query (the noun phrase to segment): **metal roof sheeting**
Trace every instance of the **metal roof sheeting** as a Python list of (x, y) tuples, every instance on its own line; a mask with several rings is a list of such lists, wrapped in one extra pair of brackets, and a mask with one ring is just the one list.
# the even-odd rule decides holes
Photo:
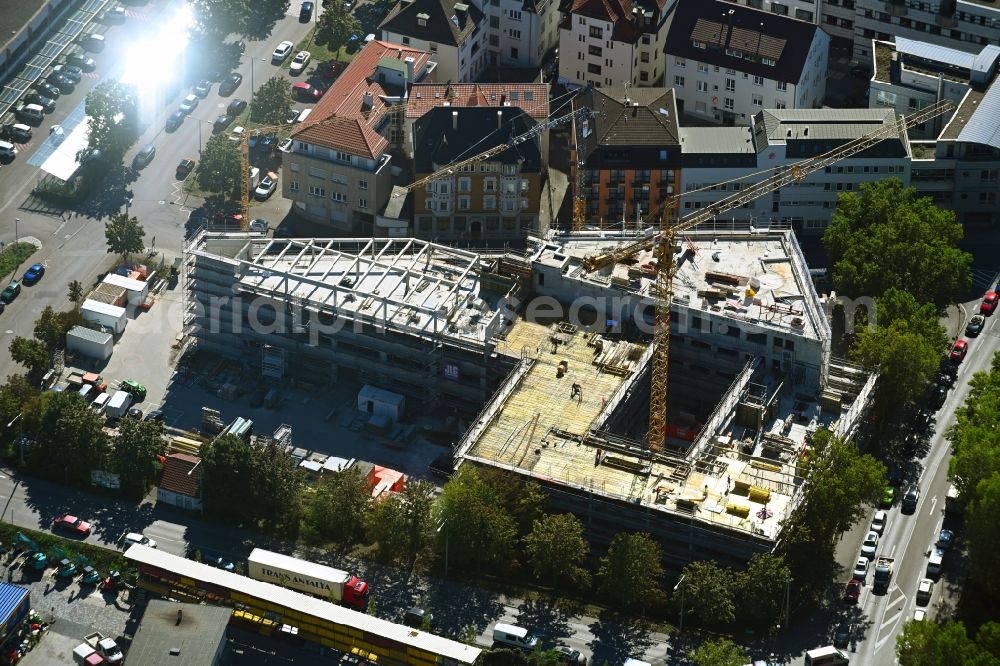
[(755, 152), (749, 127), (681, 127), (680, 132), (683, 153), (742, 154), (751, 154)]
[(4, 623), (13, 615), (29, 592), (26, 588), (6, 583), (0, 583), (0, 618), (3, 618), (0, 624)]
[(958, 141), (988, 145), (1000, 150), (1000, 85), (992, 85), (982, 98), (978, 106), (958, 135)]
[(973, 68), (976, 54), (969, 53), (946, 47), (896, 36), (895, 41), (897, 52), (934, 62), (942, 63), (969, 70)]

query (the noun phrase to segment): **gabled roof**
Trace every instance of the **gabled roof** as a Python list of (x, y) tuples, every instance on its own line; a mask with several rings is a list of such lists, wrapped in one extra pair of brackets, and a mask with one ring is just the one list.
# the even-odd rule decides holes
[[(645, 33), (655, 33), (660, 22), (667, 0), (565, 0), (560, 9), (564, 14), (577, 15), (608, 22), (613, 24), (611, 40), (633, 44)], [(634, 19), (634, 9), (648, 18), (644, 25)]]
[[(718, 0), (678, 0), (666, 42), (665, 52), (668, 56), (686, 58), (759, 76), (773, 80), (796, 84), (801, 78), (814, 37), (820, 28), (807, 22)], [(774, 65), (764, 64), (763, 59), (772, 60)]]
[(594, 115), (590, 123), (593, 130), (585, 140), (585, 145), (591, 150), (599, 146), (632, 146), (649, 145), (665, 147), (679, 145), (679, 133), (673, 88), (626, 88), (618, 86), (591, 89), (588, 99), (581, 100), (580, 105), (588, 105)]
[(166, 456), (159, 486), (161, 489), (192, 497), (198, 497), (200, 493), (201, 470), (199, 457), (180, 453), (174, 453)]
[[(375, 131), (387, 106), (382, 99), (386, 92), (382, 86), (371, 78), (380, 66), (385, 67), (392, 61), (398, 61), (406, 67), (406, 58), (414, 58), (413, 70), (415, 78), (426, 69), (430, 56), (428, 52), (377, 40), (365, 45), (321, 99), (312, 112), (307, 125), (292, 134), (294, 139), (371, 159), (377, 158), (388, 147), (388, 141)], [(366, 108), (366, 94), (370, 94), (371, 109)], [(318, 123), (337, 116), (333, 122)]]
[[(537, 124), (519, 107), (505, 107), (501, 109), (476, 107), (464, 108), (439, 107), (429, 111), (414, 123), (414, 152), (415, 172), (421, 174), (431, 173), (441, 166), (470, 157), (487, 150), (507, 143), (511, 137), (525, 133)], [(524, 160), (520, 170), (526, 172), (539, 172), (541, 163), (540, 150), (536, 141), (531, 140), (512, 147), (491, 158), (490, 162), (500, 162), (511, 164)]]
[[(388, 32), (436, 43), (457, 46), (463, 43), (483, 20), (485, 16), (472, 1), (462, 3), (455, 0), (414, 0), (407, 4), (405, 0), (400, 0), (381, 23), (379, 29)], [(456, 5), (464, 5), (465, 11), (456, 11)]]
[(447, 102), (450, 107), (500, 107), (507, 103), (521, 106), (526, 113), (537, 119), (544, 119), (549, 115), (548, 84), (481, 84), (471, 83), (467, 84), (416, 84), (411, 87), (407, 101), (407, 118), (420, 117), (433, 108), (442, 106)]

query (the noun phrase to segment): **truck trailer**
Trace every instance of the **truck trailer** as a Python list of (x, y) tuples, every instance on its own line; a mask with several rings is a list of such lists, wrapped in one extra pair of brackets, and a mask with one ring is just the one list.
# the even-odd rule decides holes
[(105, 414), (110, 417), (115, 418), (119, 418), (126, 415), (132, 402), (132, 396), (129, 392), (122, 390), (116, 390), (107, 403), (105, 409)]
[(894, 565), (894, 559), (887, 557), (878, 557), (875, 562), (873, 581), (874, 592), (887, 592), (892, 578)]
[(255, 547), (248, 559), (248, 573), (251, 578), (275, 584), (309, 594), (353, 609), (364, 610), (367, 606), (369, 591), (368, 584), (348, 572)]

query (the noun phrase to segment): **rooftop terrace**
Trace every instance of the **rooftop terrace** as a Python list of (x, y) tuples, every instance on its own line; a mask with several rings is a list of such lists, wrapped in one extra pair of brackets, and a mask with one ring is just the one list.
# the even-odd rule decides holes
[(939, 137), (939, 140), (957, 140), (962, 131), (971, 120), (978, 109), (986, 93), (982, 91), (970, 89), (954, 113), (950, 121), (945, 127)]

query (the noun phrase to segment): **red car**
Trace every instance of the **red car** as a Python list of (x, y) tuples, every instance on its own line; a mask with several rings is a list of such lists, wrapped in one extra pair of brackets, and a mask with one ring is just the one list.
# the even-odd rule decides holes
[(62, 516), (53, 520), (52, 528), (71, 532), (76, 535), (82, 536), (86, 536), (90, 534), (92, 528), (91, 524), (75, 516), (68, 514)]
[(857, 603), (860, 595), (861, 587), (861, 582), (856, 579), (851, 579), (846, 585), (844, 592), (844, 600), (849, 603)]
[(292, 85), (292, 93), (301, 99), (314, 101), (320, 99), (324, 93), (324, 91), (308, 83), (303, 82), (299, 82)]
[(194, 168), (196, 164), (195, 160), (190, 158), (186, 158), (181, 160), (177, 167), (176, 172), (178, 178), (186, 177)]
[(952, 362), (957, 364), (963, 361), (967, 353), (967, 341), (963, 339), (959, 339), (955, 344), (950, 354), (950, 359)]
[(318, 64), (316, 71), (319, 76), (329, 79), (333, 79), (337, 77), (343, 68), (341, 63), (336, 61), (328, 61)]
[(980, 306), (980, 314), (987, 315), (992, 315), (996, 308), (1000, 295), (994, 291), (989, 291), (984, 295), (983, 300)]
[(216, 224), (220, 225), (241, 227), (243, 218), (242, 214), (234, 213), (225, 214), (220, 211), (213, 216), (213, 220)]

